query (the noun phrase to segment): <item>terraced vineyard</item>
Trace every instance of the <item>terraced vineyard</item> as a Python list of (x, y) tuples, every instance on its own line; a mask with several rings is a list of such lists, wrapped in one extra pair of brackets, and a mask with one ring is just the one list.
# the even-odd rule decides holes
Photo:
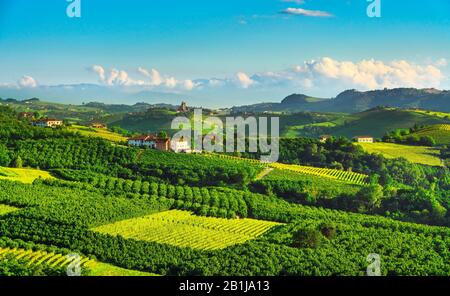
[[(362, 185), (368, 184), (367, 183), (368, 176), (363, 174), (338, 170), (306, 166), (295, 165), (291, 165), (279, 163), (267, 163), (268, 166), (276, 169), (285, 170), (302, 174), (312, 175), (327, 178), (329, 178), (353, 184)], [(219, 154), (211, 154), (211, 156), (228, 159), (232, 159), (240, 161), (252, 163), (256, 164), (257, 163), (261, 164), (260, 160), (254, 159), (242, 158), (234, 156)], [(260, 175), (261, 174), (265, 171), (261, 171)], [(256, 180), (257, 178), (261, 176), (257, 176)]]
[(182, 247), (189, 247), (194, 249), (207, 250), (214, 250), (223, 249), (229, 246), (242, 243), (255, 238), (263, 234), (274, 227), (282, 224), (274, 222), (270, 222), (251, 219), (236, 219), (230, 220), (218, 218), (204, 217), (196, 216), (187, 211), (173, 210), (136, 218), (94, 228), (94, 231), (115, 236), (121, 236), (125, 238), (161, 243)]
[[(45, 266), (51, 268), (65, 268), (69, 266), (75, 259), (75, 257), (71, 257), (61, 254), (51, 252), (27, 250), (23, 249), (9, 248), (0, 248), (0, 259), (4, 259), (8, 256), (17, 260), (21, 260), (26, 261), (28, 266)], [(79, 263), (81, 268), (88, 268), (93, 265), (95, 261), (88, 258), (81, 258), (81, 260)]]
[(277, 163), (271, 163), (270, 166), (277, 169), (290, 171), (302, 174), (306, 174), (311, 175), (338, 180), (353, 184), (362, 185), (368, 184), (367, 183), (368, 176), (363, 174), (338, 170), (323, 168), (296, 165), (292, 165)]

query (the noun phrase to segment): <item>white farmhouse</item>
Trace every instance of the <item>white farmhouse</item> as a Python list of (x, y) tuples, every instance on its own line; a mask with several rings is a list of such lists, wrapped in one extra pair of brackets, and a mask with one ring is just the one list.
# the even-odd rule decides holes
[(63, 121), (61, 120), (46, 118), (45, 119), (41, 119), (33, 121), (32, 124), (34, 126), (46, 128), (52, 128), (56, 127), (61, 126), (63, 125)]
[(374, 143), (374, 138), (370, 136), (358, 136), (354, 138), (358, 143)]
[(154, 149), (156, 148), (156, 142), (157, 140), (155, 136), (151, 135), (141, 135), (139, 136), (133, 137), (128, 139), (128, 145), (132, 146), (141, 147), (148, 147)]

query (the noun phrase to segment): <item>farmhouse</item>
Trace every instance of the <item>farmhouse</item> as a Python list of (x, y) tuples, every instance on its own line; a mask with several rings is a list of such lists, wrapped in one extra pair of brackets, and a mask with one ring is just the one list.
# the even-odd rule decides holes
[(156, 145), (157, 139), (158, 138), (153, 135), (142, 135), (134, 137), (128, 139), (128, 145), (132, 146), (141, 147), (148, 147), (154, 149), (156, 149)]
[(101, 129), (105, 129), (108, 127), (104, 124), (100, 123), (93, 123), (89, 126), (92, 128)]
[(18, 118), (21, 119), (34, 118), (35, 114), (34, 112), (22, 112), (18, 114)]
[(61, 120), (49, 118), (43, 118), (45, 119), (41, 119), (33, 121), (32, 124), (34, 126), (46, 128), (53, 128), (64, 125), (63, 124), (63, 121)]
[(374, 138), (370, 136), (358, 136), (354, 138), (357, 141), (355, 142), (362, 143), (374, 143)]
[(183, 137), (182, 137), (177, 141), (172, 141), (171, 144), (171, 150), (177, 153), (189, 153), (191, 152), (190, 143)]
[(322, 143), (324, 143), (329, 139), (333, 137), (330, 135), (323, 135), (319, 137), (319, 141)]
[(154, 135), (142, 135), (134, 137), (128, 139), (128, 145), (132, 146), (141, 147), (146, 147), (162, 151), (169, 151), (171, 150), (177, 153), (191, 153), (189, 142), (183, 138), (177, 141), (172, 141), (168, 138), (161, 139)]

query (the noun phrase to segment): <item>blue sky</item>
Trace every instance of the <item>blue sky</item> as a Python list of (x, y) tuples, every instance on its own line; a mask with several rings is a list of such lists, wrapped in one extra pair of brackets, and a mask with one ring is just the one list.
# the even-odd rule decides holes
[[(172, 0), (81, 0), (81, 18), (67, 18), (66, 8), (69, 3), (64, 0), (0, 0), (0, 85), (19, 88), (66, 84), (94, 83), (107, 87), (118, 87), (134, 91), (138, 89), (177, 93), (203, 100), (222, 102), (225, 98), (231, 103), (248, 103), (263, 100), (279, 100), (292, 92), (307, 93), (317, 96), (332, 96), (347, 88), (366, 89), (405, 86), (450, 88), (448, 77), (450, 54), (450, 0), (421, 1), (417, 0), (381, 0), (382, 18), (369, 18), (366, 13), (368, 2), (364, 0)], [(312, 12), (320, 12), (318, 16), (308, 16)]]

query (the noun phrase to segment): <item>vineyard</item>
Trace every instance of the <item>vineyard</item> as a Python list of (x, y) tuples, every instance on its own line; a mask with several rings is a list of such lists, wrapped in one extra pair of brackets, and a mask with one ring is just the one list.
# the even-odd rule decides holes
[(363, 174), (352, 172), (330, 169), (296, 165), (292, 165), (277, 163), (271, 163), (270, 166), (277, 169), (298, 173), (333, 179), (353, 184), (362, 185), (368, 184), (367, 183), (368, 176)]
[[(21, 260), (27, 263), (27, 266), (44, 266), (53, 269), (66, 268), (77, 258), (74, 256), (68, 256), (51, 252), (51, 253), (44, 251), (37, 251), (21, 249), (12, 248), (0, 248), (0, 259), (11, 258), (17, 260)], [(95, 261), (88, 258), (80, 258), (79, 265), (82, 268), (88, 268), (93, 265)]]
[[(309, 166), (291, 165), (279, 163), (269, 163), (265, 164), (272, 168), (304, 174), (318, 176), (320, 177), (333, 179), (359, 185), (363, 185), (367, 184), (368, 176), (363, 174), (357, 173), (324, 168), (311, 167)], [(243, 162), (247, 162), (253, 164), (258, 164), (262, 165), (261, 161), (256, 159), (243, 158), (229, 155), (221, 154), (210, 154), (207, 156), (212, 156), (224, 159), (230, 159)], [(258, 179), (260, 175), (259, 175), (255, 178)]]
[(236, 219), (230, 220), (218, 218), (202, 217), (195, 216), (185, 211), (173, 210), (169, 211), (132, 219), (98, 227), (94, 229), (94, 231), (115, 236), (119, 235), (125, 238), (131, 238), (133, 239), (159, 243), (202, 250), (216, 250), (225, 248), (233, 245), (240, 244), (257, 237), (263, 234), (272, 228), (281, 224), (273, 222), (260, 221), (251, 219)]

